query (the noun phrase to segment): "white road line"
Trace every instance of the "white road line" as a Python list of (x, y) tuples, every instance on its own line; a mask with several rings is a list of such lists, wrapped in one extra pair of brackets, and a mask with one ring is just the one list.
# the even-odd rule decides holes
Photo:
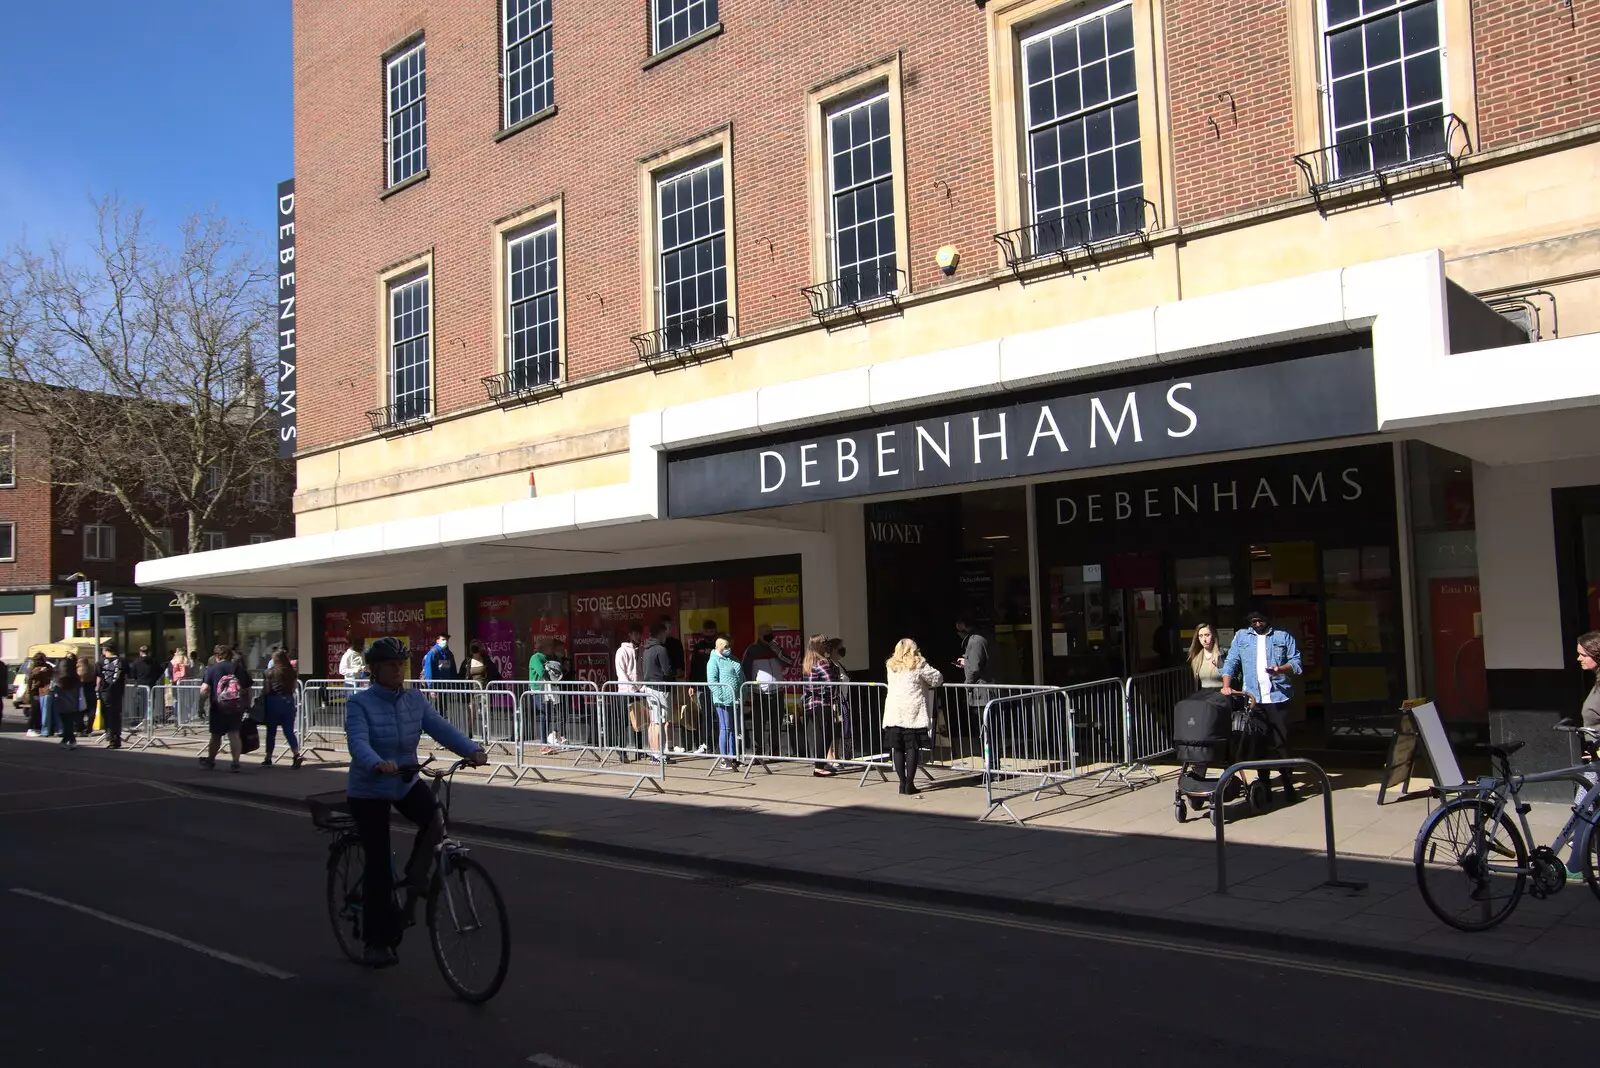
[(744, 888), (799, 897), (983, 924), (1052, 935), (1264, 965), (1417, 990), (1429, 991), (1593, 1020), (1600, 1019), (1600, 1007), (1513, 993), (1504, 989), (1431, 980), (1418, 975), (1370, 971), (1363, 968), (1198, 943), (1172, 941), (1165, 937), (1146, 937), (1073, 926), (886, 899), (773, 884), (751, 882)]
[(547, 1053), (532, 1054), (528, 1059), (528, 1063), (536, 1065), (542, 1068), (580, 1068), (574, 1063)]
[(11, 893), (81, 913), (119, 927), (141, 933), (272, 978), (284, 980), (295, 978), (292, 973), (188, 940), (172, 933), (137, 923), (88, 907), (24, 888), (12, 887)]
[(134, 798), (43, 807), (15, 809), (0, 812), (0, 817), (9, 816), (29, 816), (37, 814), (139, 803), (174, 800), (178, 798), (170, 795), (152, 797)]

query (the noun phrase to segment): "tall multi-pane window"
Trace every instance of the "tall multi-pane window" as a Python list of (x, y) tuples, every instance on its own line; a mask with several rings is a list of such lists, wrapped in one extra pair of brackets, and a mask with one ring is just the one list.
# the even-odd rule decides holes
[(1440, 153), (1445, 148), (1443, 71), (1438, 0), (1325, 0), (1324, 55), (1327, 79), (1328, 120), (1331, 127), (1337, 176), (1346, 177), (1379, 170)]
[(1126, 3), (1025, 38), (1022, 43), (1032, 221), (1037, 227), (1031, 252), (1041, 254), (1142, 229), (1145, 221), (1132, 11)]
[(411, 280), (392, 284), (389, 291), (389, 399), (393, 409), (392, 422), (396, 423), (425, 418), (430, 412), (431, 384), (431, 277), (424, 274)]
[(888, 95), (885, 91), (869, 99), (835, 109), (827, 116), (833, 269), (838, 285), (837, 302), (851, 305), (898, 290), (897, 258), (892, 158)]
[(11, 562), (16, 559), (15, 534), (15, 524), (11, 522), (0, 522), (0, 561)]
[(217, 551), (227, 547), (227, 537), (225, 533), (212, 531), (202, 531), (201, 542), (202, 551)]
[(388, 185), (395, 185), (423, 171), (427, 166), (426, 149), (426, 92), (425, 47), (422, 41), (389, 59), (386, 70), (387, 91), (386, 96), (387, 122), (386, 128)]
[(718, 18), (717, 0), (653, 0), (654, 50), (659, 52), (689, 38), (715, 24)]
[(658, 181), (657, 188), (659, 268), (659, 322), (663, 331), (662, 348), (669, 350), (684, 348), (728, 334), (728, 281), (723, 160), (719, 158)]
[(15, 467), (15, 432), (0, 433), (0, 487), (12, 487), (16, 486)]
[(503, 0), (503, 30), (504, 126), (508, 128), (550, 107), (553, 101), (552, 45), (552, 0)]
[(553, 222), (506, 239), (507, 280), (507, 355), (512, 389), (521, 390), (556, 381), (560, 378), (560, 324), (557, 228)]
[(107, 524), (85, 524), (84, 529), (84, 559), (95, 561), (109, 561), (115, 559), (115, 528)]

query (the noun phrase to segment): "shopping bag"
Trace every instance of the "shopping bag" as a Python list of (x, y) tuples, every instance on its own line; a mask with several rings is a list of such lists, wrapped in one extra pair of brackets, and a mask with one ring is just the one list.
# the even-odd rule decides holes
[(260, 736), (256, 722), (247, 715), (240, 722), (239, 731), (242, 751), (246, 754), (256, 751), (260, 746)]

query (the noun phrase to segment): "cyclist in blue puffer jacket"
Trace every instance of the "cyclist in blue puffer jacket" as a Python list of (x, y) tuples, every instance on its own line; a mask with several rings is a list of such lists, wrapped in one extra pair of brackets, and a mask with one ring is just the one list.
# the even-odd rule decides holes
[(423, 695), (403, 686), (409, 652), (397, 638), (379, 638), (366, 649), (365, 659), (373, 684), (349, 696), (346, 708), (346, 728), (351, 760), (347, 789), (349, 808), (355, 819), (367, 860), (363, 882), (365, 963), (376, 968), (396, 964), (401, 922), (394, 909), (388, 810), (393, 806), (420, 829), (406, 868), (406, 915), (425, 891), (433, 854), (443, 830), (433, 793), (413, 774), (401, 774), (400, 767), (417, 765), (417, 748), (422, 732), (478, 766), (487, 762), (485, 751), (442, 717)]

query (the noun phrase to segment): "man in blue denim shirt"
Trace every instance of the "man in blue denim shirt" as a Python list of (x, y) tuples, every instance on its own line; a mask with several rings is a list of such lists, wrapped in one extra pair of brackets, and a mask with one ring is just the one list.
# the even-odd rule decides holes
[(395, 950), (403, 924), (395, 912), (391, 865), (389, 812), (392, 805), (419, 828), (406, 870), (406, 913), (412, 913), (417, 898), (425, 893), (434, 851), (444, 830), (432, 792), (415, 774), (402, 773), (401, 767), (417, 765), (417, 745), (423, 732), (477, 766), (487, 762), (485, 751), (442, 717), (423, 696), (403, 684), (409, 653), (395, 638), (379, 638), (365, 651), (365, 660), (372, 677), (372, 685), (347, 697), (346, 728), (351, 759), (347, 788), (348, 805), (359, 832), (366, 861), (363, 881), (365, 964), (385, 968), (398, 962)]
[[(1268, 749), (1281, 759), (1288, 756), (1288, 705), (1292, 692), (1291, 676), (1302, 673), (1301, 656), (1293, 636), (1287, 632), (1273, 628), (1263, 612), (1256, 610), (1246, 616), (1248, 628), (1236, 634), (1221, 670), (1223, 694), (1239, 692), (1232, 686), (1235, 679), (1241, 679), (1242, 690), (1255, 699), (1259, 711), (1267, 720), (1271, 733), (1267, 741)], [(1296, 800), (1290, 771), (1284, 768), (1282, 776), (1286, 801)]]

